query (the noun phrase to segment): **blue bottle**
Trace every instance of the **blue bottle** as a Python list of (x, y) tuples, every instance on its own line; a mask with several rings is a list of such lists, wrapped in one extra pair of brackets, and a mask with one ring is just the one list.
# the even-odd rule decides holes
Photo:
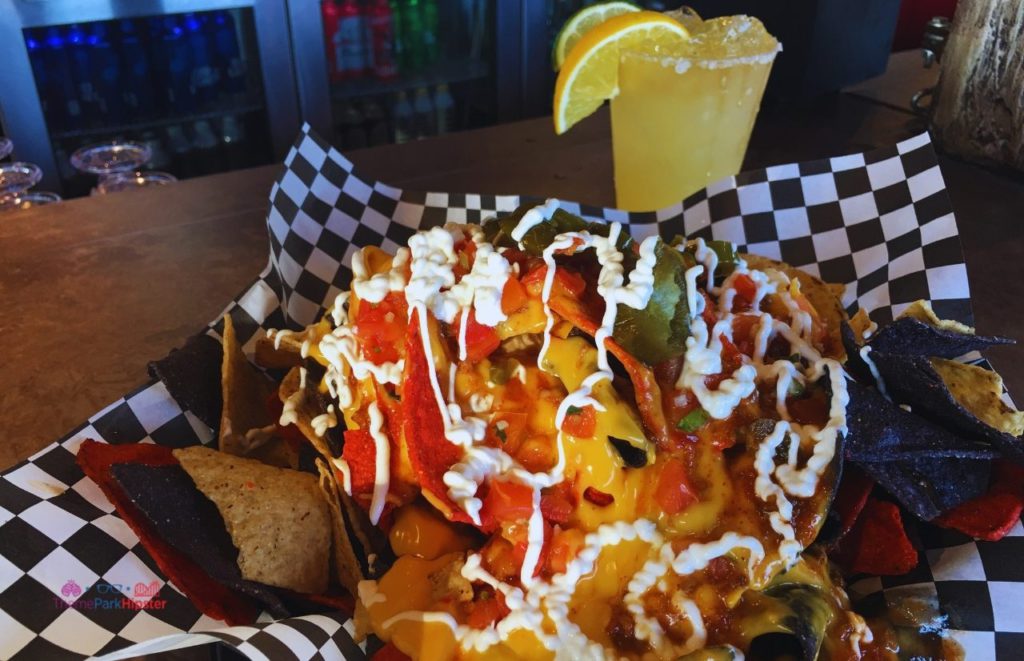
[(120, 98), (120, 85), (122, 84), (119, 58), (105, 23), (96, 23), (91, 26), (87, 36), (90, 70), (96, 97), (97, 119), (102, 124), (120, 124), (126, 119), (124, 111), (125, 107)]
[(218, 79), (218, 72), (214, 66), (208, 34), (203, 25), (205, 16), (201, 16), (194, 14), (186, 14), (183, 21), (192, 58), (192, 66), (190, 74), (190, 88), (195, 100), (198, 109), (208, 108), (215, 103)]
[(196, 101), (191, 89), (191, 79), (193, 67), (192, 54), (188, 39), (184, 29), (177, 18), (173, 16), (168, 16), (163, 19), (161, 39), (163, 55), (166, 63), (167, 95), (170, 109), (177, 114), (193, 113), (196, 108)]
[(134, 21), (125, 19), (119, 23), (120, 39), (120, 56), (123, 81), (120, 98), (125, 107), (125, 113), (133, 119), (150, 117), (155, 111), (155, 102), (154, 81), (151, 76), (150, 59), (143, 37), (144, 33)]

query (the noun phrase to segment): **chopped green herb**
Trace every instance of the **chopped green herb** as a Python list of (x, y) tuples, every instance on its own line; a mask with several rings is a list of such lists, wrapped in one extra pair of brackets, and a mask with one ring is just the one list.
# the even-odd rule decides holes
[(496, 427), (496, 432), (495, 430), (496, 435), (503, 444), (507, 441), (507, 433), (505, 429), (499, 428)]
[(574, 406), (569, 406), (567, 409), (567, 415), (577, 415), (583, 412), (583, 408)]
[(788, 362), (792, 362), (795, 364), (799, 364), (801, 360), (801, 353), (794, 353), (787, 357)]
[(800, 382), (794, 379), (790, 381), (787, 393), (791, 397), (799, 397), (803, 395), (806, 391), (805, 386)]
[(692, 433), (698, 430), (708, 421), (709, 417), (706, 411), (702, 408), (696, 408), (684, 416), (677, 424), (677, 429), (688, 433)]

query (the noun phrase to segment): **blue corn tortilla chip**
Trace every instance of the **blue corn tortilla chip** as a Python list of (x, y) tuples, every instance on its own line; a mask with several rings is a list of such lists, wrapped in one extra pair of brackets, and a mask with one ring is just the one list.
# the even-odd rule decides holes
[(986, 440), (999, 450), (1002, 456), (1024, 465), (1024, 439), (998, 430), (985, 423), (961, 405), (953, 396), (942, 379), (932, 366), (929, 358), (922, 356), (907, 356), (892, 354), (873, 353), (872, 358), (885, 384), (885, 388), (894, 401), (910, 405), (914, 412), (921, 414), (933, 421), (968, 436)]
[(197, 489), (188, 474), (179, 466), (152, 466), (141, 464), (116, 464), (111, 467), (111, 474), (128, 498), (145, 516), (164, 540), (202, 567), (212, 579), (259, 602), (275, 617), (287, 617), (292, 613), (271, 587), (243, 579), (237, 563), (238, 551), (234, 546), (217, 507)]
[(989, 484), (992, 463), (990, 459), (926, 458), (889, 462), (873, 462), (858, 464), (861, 468), (907, 510), (924, 520), (932, 520), (945, 512), (985, 493)]
[(149, 374), (163, 382), (169, 393), (182, 408), (190, 410), (195, 416), (213, 430), (216, 438), (219, 427), (222, 404), (221, 381), (222, 345), (215, 339), (203, 333), (189, 338), (181, 348), (172, 350), (167, 356), (148, 365)]
[(1011, 344), (1016, 342), (1009, 338), (966, 334), (935, 327), (910, 317), (902, 317), (880, 329), (866, 344), (879, 353), (906, 355), (939, 357), (952, 359), (970, 352), (983, 350), (991, 346)]
[(919, 416), (898, 407), (873, 388), (854, 381), (847, 381), (848, 396), (847, 415), (848, 433), (844, 442), (845, 459), (858, 463), (935, 458), (992, 459), (1000, 454), (997, 450), (983, 441), (962, 437)]

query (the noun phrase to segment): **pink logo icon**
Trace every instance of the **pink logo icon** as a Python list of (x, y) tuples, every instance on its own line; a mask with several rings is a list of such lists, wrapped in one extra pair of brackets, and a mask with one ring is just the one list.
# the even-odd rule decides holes
[(150, 597), (154, 596), (159, 592), (160, 586), (158, 581), (155, 580), (148, 584), (148, 585), (141, 582), (137, 582), (134, 587), (134, 595), (137, 597)]
[(82, 591), (80, 586), (73, 580), (68, 580), (61, 589), (61, 593), (66, 597), (78, 597)]

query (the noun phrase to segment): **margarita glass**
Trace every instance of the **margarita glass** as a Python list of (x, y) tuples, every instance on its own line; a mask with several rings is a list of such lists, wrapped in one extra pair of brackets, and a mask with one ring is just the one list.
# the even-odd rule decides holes
[(755, 17), (733, 16), (701, 20), (691, 12), (684, 23), (692, 36), (678, 44), (656, 50), (624, 49), (620, 54), (617, 94), (610, 100), (616, 197), (618, 207), (628, 210), (651, 210), (673, 205), (713, 181), (739, 172), (771, 67), (781, 46)]

